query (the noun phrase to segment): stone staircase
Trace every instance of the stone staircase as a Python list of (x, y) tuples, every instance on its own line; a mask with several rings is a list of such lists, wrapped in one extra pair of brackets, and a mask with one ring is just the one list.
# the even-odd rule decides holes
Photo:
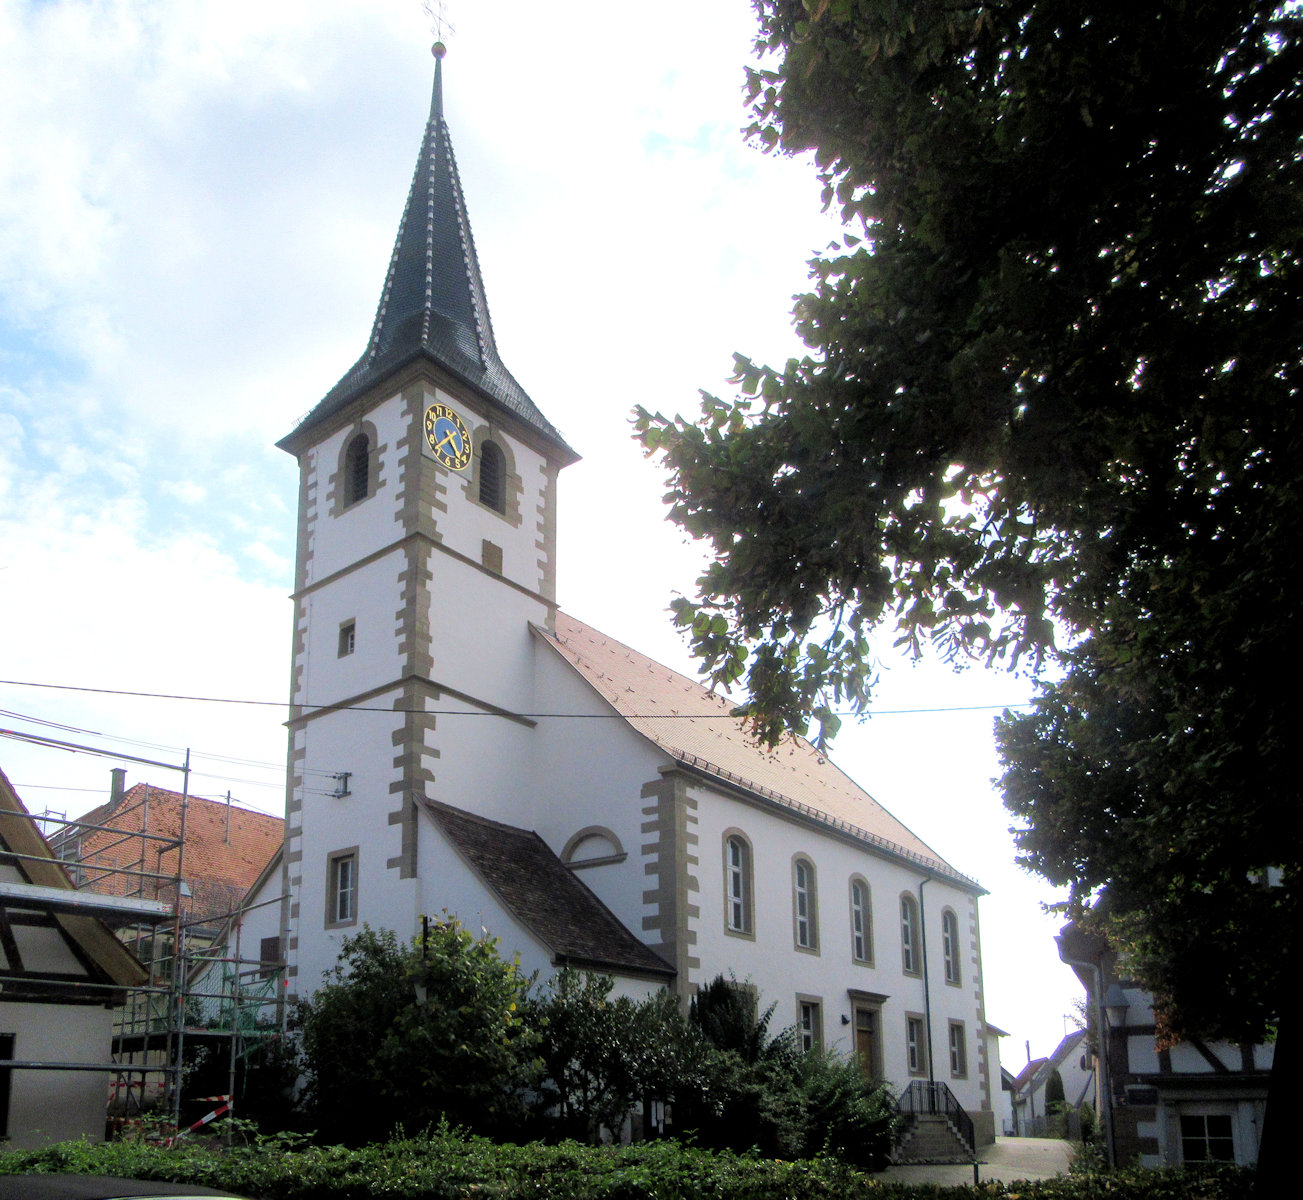
[(969, 1163), (973, 1161), (973, 1155), (952, 1123), (944, 1114), (919, 1113), (912, 1116), (909, 1126), (901, 1136), (891, 1156), (894, 1163)]

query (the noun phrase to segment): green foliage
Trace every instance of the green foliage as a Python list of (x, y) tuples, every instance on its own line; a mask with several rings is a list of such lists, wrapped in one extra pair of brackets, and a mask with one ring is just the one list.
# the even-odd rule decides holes
[(738, 1054), (745, 1063), (755, 1063), (761, 1059), (770, 1045), (767, 1031), (776, 1005), (771, 1005), (763, 1014), (759, 1014), (755, 989), (719, 975), (699, 989), (690, 1002), (689, 1019), (716, 1048)]
[(494, 938), (475, 938), (454, 920), (430, 923), (427, 939), (401, 946), (392, 931), (364, 930), (343, 942), (339, 964), (300, 1012), (313, 1124), (328, 1136), (356, 1143), (384, 1137), (397, 1127), (423, 1128), (447, 1115), (475, 1131), (509, 1128), (524, 1115), (523, 1091), (535, 1080), (537, 1035), (523, 1018), (530, 981), (513, 962), (500, 959)]
[(868, 1078), (858, 1063), (825, 1054), (805, 1054), (797, 1060), (796, 1086), (805, 1120), (805, 1133), (802, 1156), (830, 1154), (843, 1161), (866, 1170), (880, 1170), (887, 1165), (897, 1118), (894, 1101), (888, 1089)]
[(795, 1030), (788, 1029), (769, 1039), (768, 1030), (774, 1006), (758, 1015), (758, 997), (753, 989), (721, 975), (699, 988), (690, 1008), (689, 1021), (700, 1029), (710, 1048), (704, 1067), (705, 1088), (684, 1093), (675, 1107), (675, 1131), (688, 1132), (698, 1144), (712, 1149), (742, 1151), (753, 1148), (764, 1154), (793, 1159), (828, 1154), (858, 1166), (876, 1170), (886, 1163), (895, 1118), (894, 1103), (886, 1089), (865, 1077), (858, 1064), (827, 1055), (801, 1052)]
[(685, 1021), (674, 995), (664, 990), (637, 1002), (627, 997), (611, 998), (612, 978), (566, 970), (551, 978), (533, 1005), (530, 1018), (540, 1037), (539, 1053), (544, 1066), (544, 1078), (538, 1090), (538, 1108), (556, 1113), (552, 1121), (563, 1133), (596, 1143), (604, 1130), (616, 1136), (639, 1102), (653, 1098), (670, 1102), (703, 1092), (705, 1048), (694, 1028)]
[(286, 1138), (265, 1138), (221, 1152), (194, 1145), (175, 1150), (118, 1143), (66, 1143), (36, 1151), (0, 1152), (0, 1174), (33, 1171), (103, 1174), (215, 1186), (264, 1200), (368, 1200), (379, 1195), (399, 1200), (452, 1200), (468, 1196), (491, 1196), (498, 1200), (828, 1200), (908, 1200), (924, 1196), (949, 1197), (981, 1196), (987, 1200), (1238, 1200), (1253, 1193), (1247, 1173), (1232, 1168), (1206, 1173), (1135, 1170), (1102, 1175), (1082, 1173), (1039, 1182), (983, 1183), (977, 1190), (882, 1181), (828, 1157), (793, 1161), (714, 1153), (668, 1141), (644, 1143), (627, 1148), (587, 1147), (575, 1144), (515, 1146), (464, 1136), (441, 1127), (422, 1137), (398, 1139), (352, 1150), (336, 1146), (307, 1147)]
[[(845, 241), (811, 263), (812, 290), (794, 308), (807, 355), (772, 368), (737, 355), (733, 400), (706, 397), (695, 421), (638, 411), (634, 423), (646, 449), (665, 458), (672, 517), (715, 551), (694, 598), (675, 601), (675, 615), (714, 681), (746, 684), (753, 731), (769, 744), (815, 721), (821, 738), (835, 732), (837, 709), (863, 710), (871, 691), (874, 631), (888, 625), (911, 652), (1056, 669), (1034, 712), (1002, 721), (1004, 784), (1026, 865), (1070, 889), (1076, 917), (1109, 885), (1111, 934), (1159, 997), (1168, 1028), (1256, 1039), (1281, 1011), (1303, 854), (1285, 662), (1299, 621), (1293, 561), (1301, 543), (1298, 317), (1303, 210), (1303, 9), (1279, 0), (1167, 0), (1141, 5), (1093, 0), (1026, 0), (1012, 7), (917, 0), (759, 0), (761, 66), (749, 73), (754, 139), (777, 152), (813, 152), (826, 194), (848, 223)], [(1246, 882), (1280, 866), (1286, 885), (1273, 891)]]

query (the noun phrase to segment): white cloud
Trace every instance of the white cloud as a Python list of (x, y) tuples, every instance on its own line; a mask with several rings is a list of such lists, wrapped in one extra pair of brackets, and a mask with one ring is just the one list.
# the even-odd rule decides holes
[(188, 505), (193, 505), (203, 502), (207, 497), (207, 492), (203, 487), (192, 480), (182, 480), (180, 481), (164, 481), (159, 486), (161, 491)]

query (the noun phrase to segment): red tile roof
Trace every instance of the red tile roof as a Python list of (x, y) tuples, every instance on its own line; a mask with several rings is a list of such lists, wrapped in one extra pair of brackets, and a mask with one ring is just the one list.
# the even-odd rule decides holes
[(742, 720), (728, 716), (736, 704), (565, 613), (557, 611), (555, 636), (536, 626), (535, 631), (635, 730), (680, 762), (765, 799), (835, 827), (894, 856), (900, 856), (972, 888), (979, 886), (956, 870), (804, 738), (794, 738), (771, 751), (760, 746), (749, 736)]
[[(104, 825), (106, 829), (71, 829), (53, 840), (62, 858), (81, 862), (85, 888), (105, 894), (137, 894), (166, 898), (172, 887), (156, 877), (177, 875), (183, 795), (144, 783), (131, 787), (117, 803), (103, 804), (81, 818), (82, 825)], [(191, 795), (186, 806), (184, 855), (180, 862), (182, 877), (192, 896), (184, 906), (189, 919), (208, 920), (221, 917), (233, 908), (257, 879), (283, 840), (283, 818)], [(63, 847), (68, 840), (78, 843), (75, 855)], [(106, 868), (121, 868), (112, 874)]]

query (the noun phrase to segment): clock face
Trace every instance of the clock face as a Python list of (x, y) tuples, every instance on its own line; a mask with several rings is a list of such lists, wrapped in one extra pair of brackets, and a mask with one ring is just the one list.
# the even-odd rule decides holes
[(460, 471), (467, 467), (471, 461), (473, 449), (466, 427), (458, 413), (444, 404), (434, 403), (426, 410), (424, 424), (427, 443), (435, 459), (448, 469)]

